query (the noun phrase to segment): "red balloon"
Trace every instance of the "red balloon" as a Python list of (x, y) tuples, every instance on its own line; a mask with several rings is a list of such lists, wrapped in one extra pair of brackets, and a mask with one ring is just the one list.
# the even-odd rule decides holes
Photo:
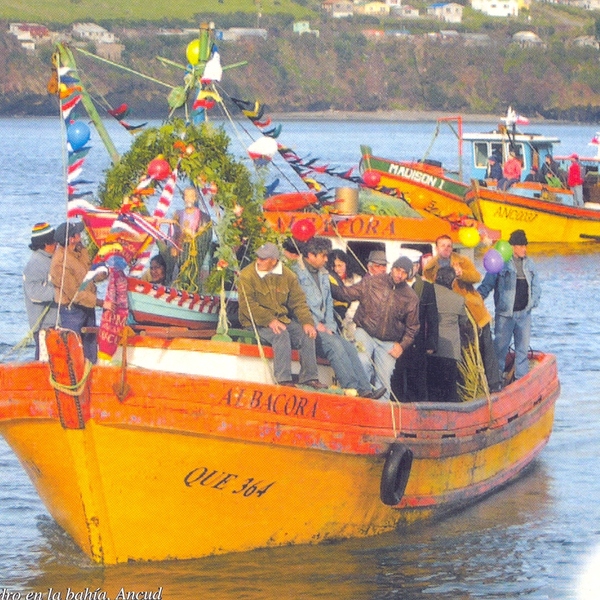
[(147, 171), (149, 176), (156, 180), (162, 180), (168, 177), (171, 172), (170, 164), (165, 160), (160, 158), (156, 158), (149, 163)]
[(362, 178), (365, 184), (370, 187), (375, 187), (379, 185), (381, 179), (381, 175), (377, 172), (372, 170), (368, 170), (363, 173)]
[(292, 224), (291, 229), (292, 234), (295, 239), (301, 242), (306, 242), (314, 236), (316, 232), (316, 228), (314, 224), (311, 220), (307, 219), (302, 219), (297, 221)]

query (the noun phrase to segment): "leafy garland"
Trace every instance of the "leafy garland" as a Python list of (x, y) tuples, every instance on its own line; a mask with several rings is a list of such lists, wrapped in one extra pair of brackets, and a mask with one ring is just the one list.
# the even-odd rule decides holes
[[(216, 269), (212, 269), (205, 283), (207, 291), (215, 293), (220, 289), (223, 280), (231, 282), (240, 267), (240, 254), (251, 255), (263, 242), (276, 240), (277, 235), (267, 224), (262, 214), (263, 182), (253, 180), (250, 170), (232, 155), (229, 149), (230, 139), (222, 128), (206, 122), (199, 125), (187, 124), (182, 119), (176, 119), (160, 127), (148, 129), (138, 135), (129, 150), (122, 156), (120, 161), (107, 170), (105, 179), (99, 190), (101, 205), (114, 210), (120, 208), (124, 198), (131, 195), (140, 181), (146, 177), (149, 163), (159, 156), (168, 162), (172, 170), (179, 164), (178, 179), (188, 179), (191, 184), (201, 189), (208, 184), (216, 191), (212, 197), (216, 207), (220, 208), (220, 219), (216, 226), (218, 246), (215, 252)], [(142, 202), (137, 209), (147, 214), (146, 206)]]

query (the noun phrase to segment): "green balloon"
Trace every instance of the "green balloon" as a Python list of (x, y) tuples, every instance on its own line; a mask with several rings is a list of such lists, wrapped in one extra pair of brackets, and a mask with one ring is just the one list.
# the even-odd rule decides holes
[(509, 261), (512, 257), (513, 253), (513, 249), (511, 245), (507, 241), (503, 240), (499, 240), (494, 246), (494, 247), (500, 254), (505, 262)]

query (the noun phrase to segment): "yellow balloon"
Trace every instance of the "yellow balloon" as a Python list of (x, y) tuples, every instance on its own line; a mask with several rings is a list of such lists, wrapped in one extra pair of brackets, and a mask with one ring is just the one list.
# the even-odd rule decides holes
[(480, 235), (478, 231), (475, 227), (463, 227), (459, 229), (458, 235), (459, 240), (464, 246), (469, 247), (475, 247), (480, 241)]
[(197, 65), (199, 61), (200, 55), (200, 41), (197, 39), (190, 42), (187, 47), (186, 51), (186, 55), (188, 62), (192, 65)]

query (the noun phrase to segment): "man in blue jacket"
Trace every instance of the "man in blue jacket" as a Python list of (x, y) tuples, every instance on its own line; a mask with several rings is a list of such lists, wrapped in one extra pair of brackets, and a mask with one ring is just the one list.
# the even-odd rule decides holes
[(306, 296), (307, 303), (316, 324), (317, 335), (316, 344), (317, 355), (327, 358), (341, 387), (345, 389), (355, 389), (361, 397), (380, 399), (387, 391), (383, 386), (373, 391), (368, 377), (359, 358), (357, 350), (353, 343), (347, 340), (339, 333), (334, 314), (329, 274), (324, 267), (327, 261), (328, 252), (332, 249), (329, 239), (314, 237), (301, 247), (302, 259), (296, 260), (292, 267)]
[(521, 378), (530, 370), (527, 356), (530, 342), (531, 326), (531, 310), (538, 306), (541, 294), (539, 278), (534, 262), (526, 256), (528, 242), (525, 232), (519, 229), (512, 232), (509, 241), (513, 249), (513, 255), (498, 274), (487, 273), (478, 291), (484, 299), (494, 290), (495, 314), (495, 348), (502, 371), (505, 364), (511, 340), (514, 336), (515, 354), (515, 379)]

